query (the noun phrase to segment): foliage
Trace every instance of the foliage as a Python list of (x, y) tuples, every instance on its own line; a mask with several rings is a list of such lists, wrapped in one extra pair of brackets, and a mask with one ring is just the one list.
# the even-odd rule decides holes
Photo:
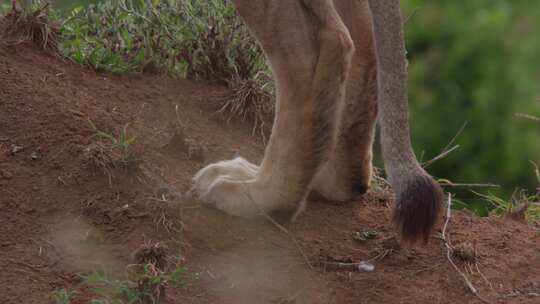
[(127, 130), (128, 125), (124, 126), (124, 127), (116, 137), (113, 133), (108, 133), (98, 129), (90, 120), (88, 121), (95, 132), (95, 136), (106, 145), (113, 155), (115, 156), (110, 158), (115, 160), (115, 162), (119, 162), (125, 167), (130, 167), (130, 164), (135, 161), (134, 153), (130, 148), (135, 141), (137, 137), (128, 135)]
[(219, 0), (211, 0), (203, 2), (196, 0), (183, 0), (183, 15), (186, 25), (190, 30), (184, 39), (185, 49), (190, 50), (183, 55), (189, 66), (188, 77), (200, 79), (216, 79), (224, 82), (238, 78), (246, 80), (254, 78), (261, 71), (268, 71), (264, 57), (255, 40), (237, 16), (233, 6), (229, 1)]
[(177, 58), (180, 51), (181, 32), (182, 28), (180, 14), (174, 1), (145, 1), (119, 0), (101, 2), (97, 4), (91, 4), (87, 7), (76, 7), (70, 12), (61, 29), (61, 48), (65, 56), (81, 64), (88, 64), (97, 69), (121, 74), (135, 71), (152, 70), (159, 68), (165, 69), (173, 74), (182, 74), (186, 67)]
[[(535, 181), (530, 173), (529, 160), (538, 161), (540, 156), (539, 125), (515, 116), (516, 113), (527, 113), (533, 116), (540, 116), (540, 103), (536, 102), (540, 77), (540, 59), (537, 55), (540, 48), (540, 41), (535, 38), (535, 29), (540, 28), (540, 2), (522, 0), (512, 1), (503, 0), (449, 1), (403, 0), (405, 15), (411, 15), (413, 11), (418, 10), (406, 23), (406, 35), (409, 61), (411, 122), (413, 141), (419, 155), (424, 151), (428, 158), (438, 154), (464, 123), (469, 123), (457, 140), (460, 148), (445, 158), (430, 166), (430, 173), (455, 181), (467, 183), (489, 182), (502, 185), (502, 189), (494, 193), (500, 196), (508, 196), (514, 188), (525, 187), (530, 190), (535, 187)], [(475, 201), (478, 197), (468, 197), (462, 193), (461, 197), (468, 201)]]
[(165, 71), (173, 76), (212, 81), (227, 85), (231, 90), (228, 94), (214, 100), (216, 111), (229, 118), (248, 119), (253, 123), (253, 133), (258, 132), (264, 140), (268, 128), (264, 123), (270, 121), (273, 114), (273, 88), (269, 70), (262, 52), (255, 40), (236, 14), (233, 6), (229, 1), (221, 0), (200, 1), (196, 0), (119, 0), (117, 1), (103, 1), (84, 7), (80, 6), (71, 10), (61, 29), (61, 48), (65, 56), (81, 64), (88, 64), (97, 69), (120, 74), (139, 71)]
[(476, 193), (482, 198), (489, 203), (492, 207), (490, 214), (501, 217), (502, 216), (506, 216), (518, 209), (522, 207), (526, 207), (525, 218), (529, 222), (533, 223), (540, 221), (540, 197), (536, 194), (530, 194), (523, 190), (514, 192), (510, 198), (506, 200), (491, 193), (485, 194)]
[(29, 41), (41, 48), (54, 54), (57, 54), (57, 26), (54, 21), (54, 17), (50, 18), (52, 14), (49, 9), (49, 2), (42, 0), (24, 0), (26, 1), (12, 2), (9, 6), (3, 5), (0, 8), (0, 12), (4, 12), (7, 22), (7, 26), (5, 34), (12, 43), (17, 44), (21, 42)]
[(158, 269), (151, 263), (140, 265), (131, 265), (132, 268), (136, 268), (136, 270), (131, 272), (130, 277), (122, 280), (112, 278), (107, 273), (101, 272), (97, 272), (85, 277), (85, 283), (91, 287), (97, 298), (91, 301), (92, 304), (133, 304), (154, 303), (156, 299), (154, 299), (162, 294), (164, 286), (184, 287), (188, 278), (188, 272), (186, 267), (179, 267), (169, 272), (165, 272)]
[(6, 2), (7, 3), (0, 3), (0, 15), (2, 15), (2, 16), (6, 14), (11, 8), (11, 4)]
[(70, 304), (73, 297), (75, 293), (74, 291), (69, 291), (63, 288), (59, 288), (61, 289), (56, 289), (54, 293), (53, 292), (53, 297), (55, 304)]
[(162, 70), (176, 76), (208, 80), (217, 80), (224, 83), (234, 78), (251, 79), (261, 70), (266, 70), (264, 57), (254, 40), (237, 17), (230, 2), (222, 0), (199, 1), (195, 0), (118, 0), (93, 3), (86, 7), (79, 6), (71, 10), (61, 29), (62, 41), (61, 47), (65, 55), (78, 63), (91, 65), (97, 69), (118, 73), (148, 70)]

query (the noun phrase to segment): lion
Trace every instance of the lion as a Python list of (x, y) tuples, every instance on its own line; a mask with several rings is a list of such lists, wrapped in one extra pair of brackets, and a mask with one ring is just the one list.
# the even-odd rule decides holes
[(193, 190), (203, 203), (233, 215), (248, 218), (276, 212), (297, 215), (304, 209), (309, 193), (316, 193), (329, 201), (348, 202), (367, 191), (372, 177), (372, 150), (377, 119), (380, 125), (381, 141), (386, 173), (394, 191), (396, 204), (393, 213), (393, 221), (398, 227), (402, 240), (413, 241), (421, 239), (427, 241), (441, 208), (443, 193), (440, 186), (419, 164), (411, 146), (408, 117), (406, 57), (399, 0), (232, 0), (237, 11), (259, 43), (271, 67), (276, 85), (276, 109), (273, 127), (261, 165), (253, 164), (241, 157), (208, 165), (199, 171), (193, 178)]

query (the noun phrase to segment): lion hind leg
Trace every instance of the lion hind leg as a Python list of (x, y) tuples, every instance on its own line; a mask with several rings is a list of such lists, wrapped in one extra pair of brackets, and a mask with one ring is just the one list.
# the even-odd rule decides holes
[(377, 95), (376, 58), (372, 30), (372, 23), (367, 2), (352, 2), (350, 3), (342, 3), (338, 10), (348, 28), (356, 48), (352, 61), (346, 88), (344, 108), (339, 119), (339, 124), (333, 139), (333, 146), (328, 159), (321, 166), (314, 179), (312, 186), (313, 198), (321, 199), (334, 202), (346, 202), (367, 191), (371, 181), (372, 171), (372, 148), (374, 140), (377, 115)]

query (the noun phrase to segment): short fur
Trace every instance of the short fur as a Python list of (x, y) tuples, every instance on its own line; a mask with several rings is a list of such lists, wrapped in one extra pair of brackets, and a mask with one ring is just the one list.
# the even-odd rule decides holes
[(407, 184), (402, 192), (396, 194), (396, 203), (393, 214), (392, 220), (400, 229), (403, 240), (410, 241), (414, 241), (420, 237), (427, 243), (432, 228), (440, 211), (440, 205), (435, 202), (442, 202), (443, 196), (441, 188), (428, 176), (419, 176)]
[(420, 167), (412, 150), (409, 135), (407, 104), (405, 53), (398, 0), (233, 0), (238, 12), (255, 35), (270, 63), (276, 83), (277, 104), (273, 129), (261, 166), (255, 166), (240, 158), (209, 165), (198, 172), (194, 179), (194, 191), (205, 202), (230, 214), (246, 217), (255, 217), (262, 212), (293, 211), (301, 209), (309, 192), (313, 191), (332, 201), (349, 201), (368, 189), (372, 173), (372, 147), (378, 112), (386, 170), (396, 193), (396, 205), (394, 220), (406, 240), (426, 239), (434, 224), (441, 204), (442, 192), (437, 183)]

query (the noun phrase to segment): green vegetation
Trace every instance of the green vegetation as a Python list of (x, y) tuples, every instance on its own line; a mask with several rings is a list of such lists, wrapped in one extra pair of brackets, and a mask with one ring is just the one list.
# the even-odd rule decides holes
[(513, 194), (509, 200), (505, 200), (490, 193), (486, 195), (487, 194), (477, 194), (483, 198), (492, 205), (491, 214), (499, 217), (506, 216), (515, 212), (526, 205), (528, 206), (524, 213), (525, 218), (530, 222), (540, 221), (540, 206), (538, 202), (540, 198), (538, 195), (531, 195), (524, 191), (520, 191)]
[[(128, 266), (128, 278), (122, 280), (113, 278), (108, 274), (104, 272), (96, 272), (90, 275), (84, 277), (84, 284), (90, 287), (96, 298), (90, 301), (91, 304), (135, 304), (160, 303), (165, 295), (165, 287), (177, 287), (184, 288), (192, 276), (185, 267), (179, 267), (169, 272), (163, 271), (159, 269), (152, 263), (136, 264)], [(52, 296), (56, 304), (69, 304), (74, 298), (75, 292), (62, 288), (56, 290)]]
[[(406, 34), (409, 62), (411, 120), (413, 141), (418, 156), (424, 161), (437, 156), (465, 124), (454, 143), (460, 147), (429, 166), (429, 171), (436, 177), (457, 183), (481, 183), (500, 184), (501, 188), (473, 189), (483, 194), (478, 195), (466, 188), (446, 188), (458, 194), (458, 206), (470, 208), (479, 214), (486, 215), (492, 210), (500, 210), (498, 196), (507, 204), (517, 201), (511, 193), (526, 193), (531, 202), (538, 201), (538, 182), (531, 172), (530, 160), (540, 164), (540, 124), (537, 119), (540, 115), (539, 89), (540, 79), (540, 40), (536, 39), (534, 30), (540, 27), (540, 2), (524, 0), (481, 0), (465, 2), (452, 1), (402, 0), (402, 6), (406, 17)], [(55, 0), (50, 14), (59, 21), (58, 46), (63, 55), (78, 63), (113, 73), (148, 72), (163, 72), (173, 76), (218, 82), (231, 87), (231, 95), (218, 100), (216, 111), (232, 117), (254, 120), (254, 133), (258, 130), (264, 135), (264, 123), (273, 112), (270, 73), (260, 49), (236, 16), (230, 1), (222, 0), (199, 1), (195, 0)], [(123, 138), (101, 133), (99, 137), (126, 151)], [(34, 9), (43, 7), (44, 0), (24, 0), (25, 6)], [(0, 9), (5, 12), (11, 8), (10, 4), (2, 3)]]
[(502, 185), (501, 190), (493, 189), (494, 193), (507, 197), (517, 188), (526, 187), (531, 193), (536, 184), (529, 161), (540, 161), (540, 124), (516, 116), (516, 112), (539, 116), (540, 104), (537, 100), (540, 95), (540, 59), (537, 55), (540, 50), (540, 42), (536, 37), (535, 30), (540, 28), (540, 2), (530, 1), (483, 0), (462, 2), (448, 1), (403, 0), (403, 5), (406, 16), (416, 12), (406, 24), (406, 31), (410, 76), (410, 97), (413, 141), (418, 153), (428, 159), (438, 154), (465, 123), (466, 127), (456, 141), (460, 148), (431, 166), (428, 170), (436, 176), (463, 183), (493, 183)]
[[(263, 78), (269, 71), (262, 53), (255, 41), (246, 28), (237, 17), (231, 2), (220, 0), (199, 1), (195, 0), (117, 0), (113, 1), (57, 1), (59, 5), (70, 10), (54, 11), (53, 15), (62, 22), (59, 31), (59, 48), (63, 55), (78, 63), (90, 65), (96, 69), (120, 74), (145, 71), (159, 71), (166, 72), (173, 76), (216, 81), (223, 83), (238, 79), (247, 80)], [(26, 1), (19, 1), (23, 12), (33, 12), (45, 6), (46, 0), (30, 0), (28, 5), (23, 5)], [(11, 8), (11, 4), (2, 4), (2, 11), (7, 12)]]
[(56, 289), (54, 293), (53, 294), (54, 303), (57, 304), (70, 304), (75, 294), (75, 292), (73, 291), (69, 291), (63, 288), (59, 288), (61, 289)]
[(159, 301), (159, 297), (164, 295), (165, 286), (184, 287), (187, 279), (188, 273), (186, 268), (180, 267), (170, 272), (164, 272), (158, 269), (153, 264), (150, 263), (142, 265), (131, 265), (128, 269), (130, 273), (130, 278), (120, 280), (112, 278), (107, 274), (103, 272), (97, 272), (89, 276), (85, 277), (85, 283), (91, 287), (97, 298), (91, 301), (92, 304), (134, 304), (155, 303)]
[(186, 68), (185, 63), (178, 60), (182, 47), (181, 42), (185, 37), (178, 8), (165, 1), (158, 5), (158, 0), (151, 3), (144, 1), (138, 1), (136, 6), (132, 0), (120, 0), (100, 3), (96, 5), (92, 4), (86, 8), (77, 7), (70, 12), (61, 29), (61, 50), (65, 56), (81, 64), (88, 64), (99, 70), (104, 70), (119, 74), (138, 71), (164, 69), (173, 74), (184, 75)]
[(60, 48), (64, 55), (81, 64), (89, 64), (97, 69), (118, 73), (124, 73), (138, 71), (164, 71), (173, 76), (226, 82), (233, 79), (254, 79), (258, 72), (267, 69), (263, 56), (254, 40), (236, 16), (232, 5), (221, 0), (202, 1), (190, 0), (179, 1), (173, 0), (154, 1), (136, 0), (119, 0), (117, 1), (104, 1), (84, 7), (76, 7), (69, 11), (60, 32), (61, 38)]
[(352, 234), (352, 236), (353, 240), (361, 242), (363, 242), (374, 239), (380, 234), (379, 231), (371, 229), (368, 230), (358, 231), (357, 231)]
[(95, 132), (94, 135), (98, 140), (93, 147), (93, 152), (100, 152), (94, 154), (94, 155), (98, 161), (103, 163), (102, 166), (115, 168), (119, 167), (128, 169), (133, 167), (136, 162), (135, 154), (132, 148), (131, 148), (136, 138), (127, 134), (128, 124), (117, 135), (99, 130), (89, 119), (89, 124)]

